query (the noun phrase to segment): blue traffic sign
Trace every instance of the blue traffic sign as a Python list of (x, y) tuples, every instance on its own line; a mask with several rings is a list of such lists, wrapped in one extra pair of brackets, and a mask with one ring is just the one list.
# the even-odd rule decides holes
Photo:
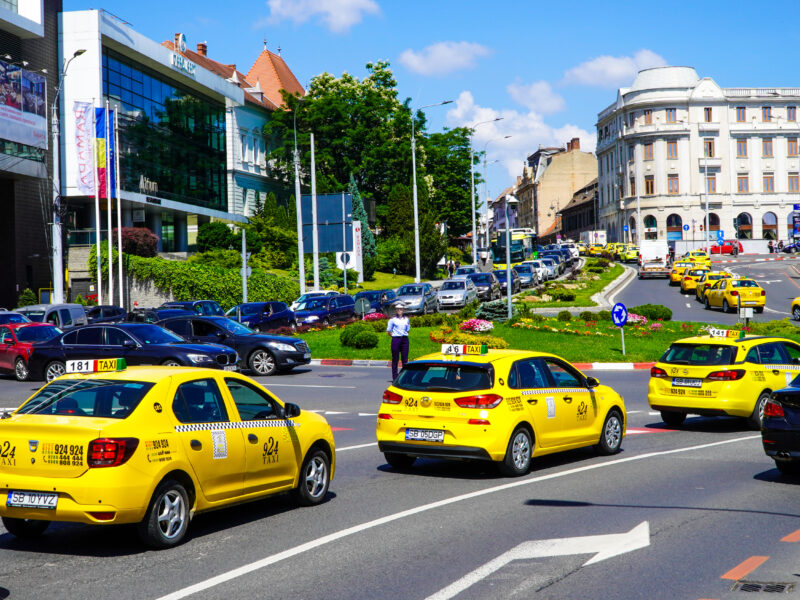
[(688, 224), (684, 224), (683, 227), (683, 231), (689, 231), (689, 227), (690, 228)]
[(800, 204), (793, 204), (793, 210), (800, 210)]
[(722, 246), (725, 244), (724, 239), (721, 239), (721, 238), (717, 240), (717, 245)]
[(621, 327), (625, 325), (627, 321), (628, 314), (625, 305), (621, 303), (616, 303), (611, 311), (612, 315), (612, 320), (614, 325)]
[(627, 232), (629, 228), (628, 225), (623, 225), (623, 231), (626, 232)]
[(724, 238), (724, 231), (722, 230), (717, 230), (717, 236), (718, 240), (723, 240)]

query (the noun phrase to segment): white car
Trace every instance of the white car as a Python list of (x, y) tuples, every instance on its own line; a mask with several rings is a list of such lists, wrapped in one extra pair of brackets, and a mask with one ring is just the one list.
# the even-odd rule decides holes
[(467, 279), (468, 275), (480, 272), (478, 268), (474, 266), (462, 266), (455, 270), (455, 272), (451, 278), (452, 279)]
[(334, 296), (339, 294), (339, 292), (331, 290), (319, 290), (315, 291), (308, 291), (302, 295), (289, 306), (292, 311), (296, 311), (298, 306), (302, 303), (311, 298), (327, 296), (334, 295)]
[(455, 307), (464, 307), (477, 299), (477, 288), (471, 280), (467, 279), (451, 279), (443, 282), (437, 293), (438, 304), (440, 308)]

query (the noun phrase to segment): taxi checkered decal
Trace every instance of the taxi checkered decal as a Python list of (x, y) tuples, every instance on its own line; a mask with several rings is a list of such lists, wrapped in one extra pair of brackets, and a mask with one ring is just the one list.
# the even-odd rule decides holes
[(533, 395), (548, 394), (571, 393), (585, 392), (588, 390), (585, 388), (543, 388), (541, 389), (529, 390), (525, 390), (521, 392), (523, 396)]
[(231, 422), (219, 422), (192, 424), (188, 424), (175, 426), (175, 431), (179, 433), (183, 432), (211, 430), (249, 428), (263, 428), (286, 427), (299, 427), (299, 423), (289, 420), (252, 420), (254, 421)]
[(800, 365), (775, 364), (765, 364), (762, 368), (768, 369), (781, 370), (796, 371), (800, 371)]

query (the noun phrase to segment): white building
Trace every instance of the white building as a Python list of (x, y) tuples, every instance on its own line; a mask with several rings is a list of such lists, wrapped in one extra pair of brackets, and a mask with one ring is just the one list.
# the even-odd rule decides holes
[(722, 88), (710, 78), (700, 78), (692, 67), (661, 67), (640, 71), (630, 88), (619, 88), (616, 101), (597, 115), (597, 145), (600, 227), (607, 230), (610, 241), (637, 240), (637, 193), (645, 239), (704, 240), (707, 191), (711, 240), (716, 241), (718, 229), (723, 231), (725, 238), (786, 240), (792, 237), (793, 204), (800, 203), (800, 159), (798, 155), (800, 88)]

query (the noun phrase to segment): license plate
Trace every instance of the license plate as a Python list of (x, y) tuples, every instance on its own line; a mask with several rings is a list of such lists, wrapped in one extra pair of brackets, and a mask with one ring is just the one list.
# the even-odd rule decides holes
[(405, 438), (407, 440), (416, 441), (439, 442), (444, 442), (444, 430), (412, 429), (406, 429)]
[(698, 378), (673, 378), (672, 383), (673, 386), (699, 388), (702, 384), (702, 379)]
[(223, 367), (223, 370), (228, 371), (235, 371), (237, 370), (237, 366), (235, 365), (227, 365)]
[(757, 304), (757, 301), (746, 301), (742, 304), (749, 305), (753, 305)]
[(311, 354), (309, 351), (308, 353), (304, 353), (303, 358), (305, 359), (309, 359), (311, 358)]
[(25, 507), (29, 508), (56, 509), (58, 496), (56, 493), (52, 493), (25, 491), (19, 491), (9, 490), (7, 498), (7, 506), (12, 507)]

